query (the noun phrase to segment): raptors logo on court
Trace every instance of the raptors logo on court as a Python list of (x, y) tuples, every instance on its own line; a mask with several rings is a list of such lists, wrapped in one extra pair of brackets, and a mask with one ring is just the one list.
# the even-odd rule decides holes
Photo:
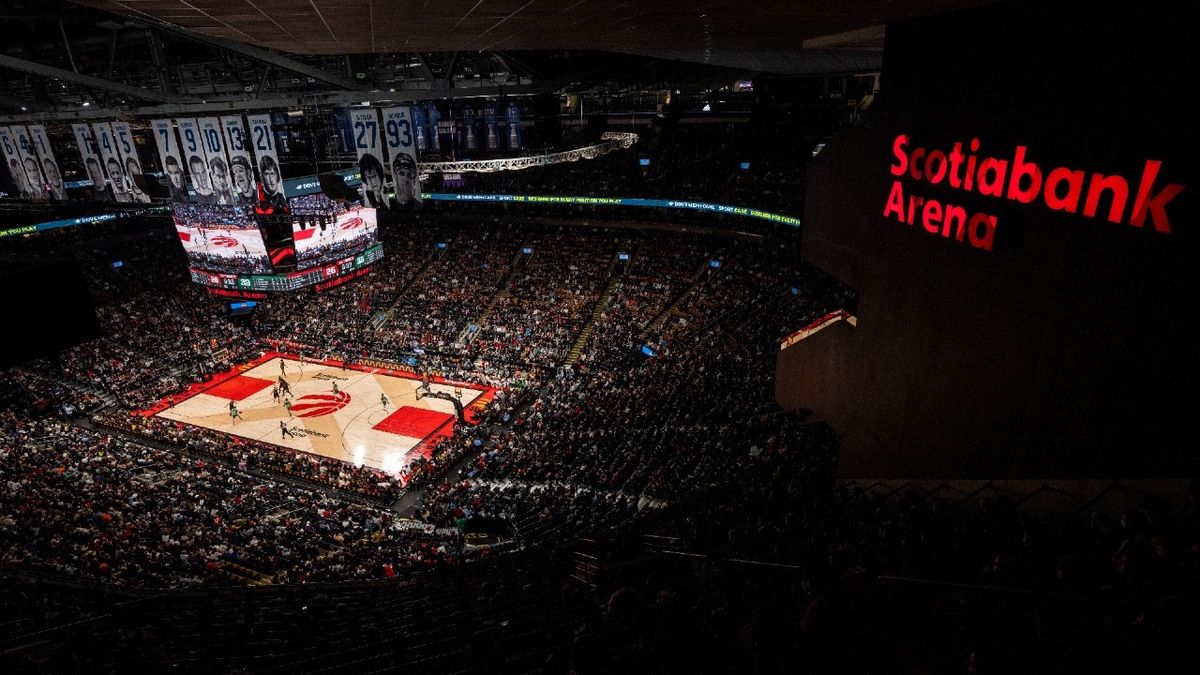
[(223, 235), (219, 235), (209, 240), (209, 243), (214, 246), (227, 247), (235, 247), (239, 245), (239, 242), (233, 237)]
[(362, 227), (364, 224), (364, 220), (360, 217), (351, 217), (344, 221), (340, 226), (342, 230), (351, 230)]
[(329, 415), (345, 407), (349, 404), (351, 397), (345, 390), (335, 393), (309, 394), (299, 397), (291, 409), (293, 414), (299, 417), (315, 417)]

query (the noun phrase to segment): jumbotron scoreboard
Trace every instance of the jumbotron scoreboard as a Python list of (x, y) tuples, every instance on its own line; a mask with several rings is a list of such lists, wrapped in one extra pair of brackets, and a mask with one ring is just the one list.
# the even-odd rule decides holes
[(368, 272), (371, 265), (383, 257), (382, 245), (377, 244), (357, 254), (316, 267), (286, 274), (236, 274), (208, 271), (194, 267), (190, 269), (191, 278), (194, 283), (235, 292), (289, 292), (316, 285), (318, 290), (323, 290), (351, 280)]
[(267, 293), (293, 291), (308, 287), (324, 290), (366, 274), (384, 253), (378, 238), (376, 210), (346, 203), (336, 204), (319, 193), (292, 198), (286, 211), (263, 215), (239, 205), (176, 204), (173, 209), (176, 230), (189, 260), (190, 276), (193, 282), (210, 288), (214, 294), (241, 297), (262, 297)]

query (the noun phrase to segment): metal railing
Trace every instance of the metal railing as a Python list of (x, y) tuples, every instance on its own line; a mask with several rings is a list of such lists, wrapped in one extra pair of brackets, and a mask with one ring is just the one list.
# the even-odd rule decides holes
[(491, 172), (522, 169), (595, 158), (619, 149), (627, 149), (637, 142), (638, 134), (629, 132), (604, 132), (601, 137), (601, 143), (561, 152), (539, 155), (494, 159), (419, 163), (419, 170), (422, 175), (449, 172)]

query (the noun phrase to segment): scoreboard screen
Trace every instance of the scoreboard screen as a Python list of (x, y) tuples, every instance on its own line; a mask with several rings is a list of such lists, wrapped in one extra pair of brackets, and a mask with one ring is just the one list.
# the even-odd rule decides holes
[(357, 274), (383, 257), (382, 245), (378, 244), (351, 256), (316, 267), (287, 274), (258, 274), (242, 275), (207, 271), (194, 267), (190, 270), (192, 282), (210, 287), (243, 292), (288, 292)]
[(247, 208), (235, 205), (195, 204), (177, 201), (172, 208), (172, 215), (178, 236), (192, 266), (214, 272), (233, 274), (272, 273), (273, 267), (264, 241), (257, 224)]
[(311, 214), (293, 214), (293, 239), (295, 243), (296, 268), (302, 270), (323, 265), (343, 258), (349, 253), (364, 250), (378, 242), (376, 212), (375, 208), (354, 208), (335, 213)]

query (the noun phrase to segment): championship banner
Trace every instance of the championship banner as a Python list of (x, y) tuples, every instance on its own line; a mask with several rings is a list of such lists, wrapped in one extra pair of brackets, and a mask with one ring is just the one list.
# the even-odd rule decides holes
[(60, 169), (43, 125), (30, 125), (29, 131), (33, 147), (37, 155), (51, 195), (56, 200), (66, 200), (67, 196)]
[(131, 201), (143, 203), (150, 203), (150, 198), (135, 182), (135, 177), (140, 177), (144, 175), (132, 136), (132, 132), (127, 122), (112, 122), (112, 127), (116, 144), (116, 149), (125, 173), (124, 177)]
[(462, 111), (462, 116), (464, 131), (465, 150), (473, 151), (478, 149), (476, 126), (476, 115), (473, 108), (467, 108)]
[(28, 131), (25, 126), (15, 125), (9, 128), (16, 140), (17, 153), (21, 160), (29, 190), (32, 199), (43, 199), (47, 198), (46, 181), (42, 173), (41, 167), (32, 145)]
[(440, 118), (440, 113), (435, 103), (430, 102), (426, 104), (427, 108), (427, 116), (430, 132), (430, 149), (435, 152), (440, 152), (440, 145), (438, 125)]
[(107, 182), (101, 158), (97, 155), (91, 127), (85, 123), (72, 123), (71, 127), (79, 150), (80, 156), (92, 185), (93, 194), (97, 197), (107, 199)]
[(426, 129), (426, 122), (425, 109), (421, 104), (417, 104), (411, 107), (412, 120), (415, 130), (416, 146), (418, 151), (422, 152), (428, 150), (428, 135)]
[(16, 139), (9, 127), (0, 127), (0, 150), (3, 154), (4, 163), (10, 175), (13, 184), (19, 196), (25, 198), (30, 197), (30, 189), (22, 162), (17, 152)]
[(356, 150), (362, 183), (362, 192), (365, 206), (377, 208), (388, 208), (388, 203), (385, 185), (385, 175), (380, 134), (378, 111), (374, 108), (350, 110), (352, 135)]
[(158, 119), (151, 122), (159, 155), (160, 163), (166, 176), (172, 202), (182, 202), (188, 200), (184, 165), (172, 119)]
[(257, 160), (258, 173), (263, 189), (263, 197), (269, 208), (286, 209), (287, 203), (284, 194), (282, 177), (274, 141), (270, 114), (247, 115), (250, 134), (249, 140), (254, 150), (254, 155)]
[(116, 139), (109, 122), (92, 123), (97, 145), (115, 202), (128, 202), (132, 199), (128, 191), (124, 168), (116, 147)]
[(384, 139), (387, 146), (396, 204), (401, 206), (411, 204), (419, 204), (421, 200), (416, 151), (416, 141), (411, 111), (409, 107), (383, 109), (384, 129)]
[(179, 130), (182, 152), (195, 196), (195, 202), (205, 204), (216, 204), (216, 197), (212, 185), (203, 141), (197, 120), (189, 118), (175, 119)]
[(230, 178), (235, 198), (239, 203), (252, 204), (256, 198), (254, 171), (244, 124), (241, 115), (220, 117), (220, 122), (224, 132), (224, 137), (229, 159), (229, 168)]
[(520, 122), (520, 109), (516, 102), (510, 102), (506, 109), (507, 136), (508, 140), (508, 148), (512, 150), (520, 149), (521, 145)]
[(203, 117), (197, 119), (206, 156), (214, 194), (219, 205), (232, 205), (236, 203), (233, 192), (230, 176), (229, 166), (225, 151), (224, 134), (219, 120), (215, 117)]
[(497, 111), (494, 106), (489, 104), (484, 109), (485, 141), (485, 148), (488, 150), (495, 150), (499, 148)]

